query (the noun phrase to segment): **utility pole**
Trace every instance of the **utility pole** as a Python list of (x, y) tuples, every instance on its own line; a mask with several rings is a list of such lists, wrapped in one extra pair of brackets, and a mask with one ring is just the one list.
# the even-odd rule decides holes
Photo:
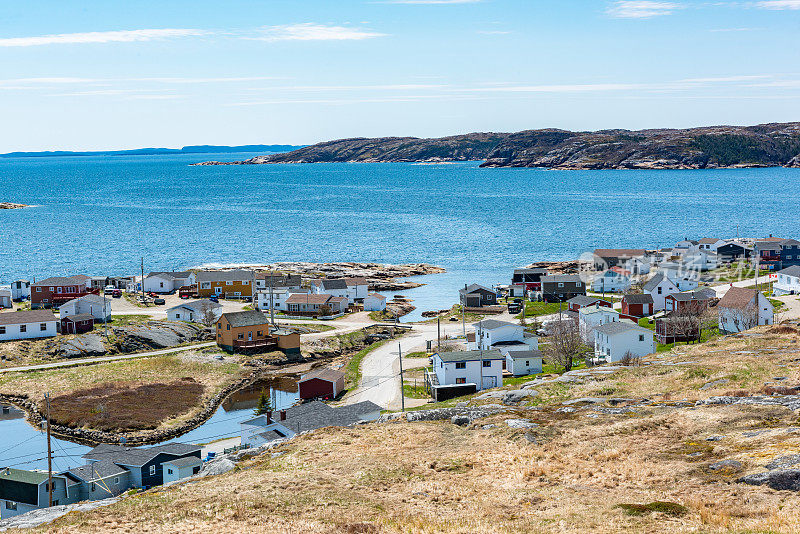
[(437, 351), (440, 350), (441, 342), (441, 331), (440, 318), (441, 317), (437, 316)]
[(46, 411), (47, 427), (47, 449), (48, 471), (48, 506), (53, 507), (53, 490), (52, 467), (51, 429), (50, 418), (50, 397), (49, 392), (45, 394)]
[(399, 341), (398, 344), (398, 352), (400, 369), (401, 389), (401, 411), (405, 412), (404, 405), (404, 378), (403, 374), (402, 355), (402, 351), (401, 346)]
[(275, 326), (274, 313), (273, 289), (273, 281), (272, 272), (270, 272), (269, 277), (270, 283), (269, 288), (270, 294), (269, 292), (270, 298), (270, 319), (273, 326)]
[(463, 303), (462, 303), (461, 307), (462, 315), (462, 334), (466, 339), (465, 319), (465, 307)]
[(483, 346), (482, 329), (482, 319), (478, 324), (479, 328), (479, 332), (480, 336), (478, 340), (478, 345), (480, 353), (480, 383), (478, 389), (479, 391), (483, 389), (483, 349), (482, 344)]
[(144, 265), (143, 256), (141, 259), (141, 283), (142, 299), (143, 304), (145, 300), (144, 281)]

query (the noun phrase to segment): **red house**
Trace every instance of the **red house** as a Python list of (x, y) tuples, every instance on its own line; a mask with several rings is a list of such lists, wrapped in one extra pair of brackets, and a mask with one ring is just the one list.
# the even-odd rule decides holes
[(665, 311), (670, 312), (687, 313), (699, 315), (708, 307), (712, 299), (713, 291), (698, 290), (698, 291), (682, 293), (675, 293), (665, 297)]
[(643, 317), (651, 315), (654, 313), (654, 301), (652, 295), (648, 293), (642, 294), (628, 294), (623, 296), (622, 303), (622, 313), (628, 315), (636, 317)]
[(68, 334), (79, 334), (91, 331), (93, 330), (94, 322), (94, 316), (90, 314), (78, 314), (66, 317), (61, 319), (61, 333), (65, 335)]
[(91, 293), (95, 294), (99, 294), (99, 289), (87, 290), (86, 283), (87, 277), (81, 275), (72, 277), (53, 277), (37, 282), (30, 284), (31, 296), (31, 309), (56, 307), (72, 299), (84, 296)]
[(344, 389), (345, 381), (345, 374), (341, 371), (324, 368), (303, 375), (298, 383), (299, 395), (300, 399), (329, 398), (334, 398), (340, 394)]
[(594, 305), (596, 303), (601, 306), (612, 308), (612, 303), (601, 298), (582, 295), (577, 295), (567, 301), (568, 307), (568, 311), (577, 313), (581, 308)]

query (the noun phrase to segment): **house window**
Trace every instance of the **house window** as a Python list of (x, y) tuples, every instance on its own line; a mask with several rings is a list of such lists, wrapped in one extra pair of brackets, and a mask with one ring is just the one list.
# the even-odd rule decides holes
[(639, 335), (639, 341), (642, 342), (644, 341), (644, 335)]
[(47, 329), (47, 324), (45, 323), (41, 323), (40, 326), (40, 331), (46, 331)]
[(20, 325), (20, 333), (25, 333), (27, 330), (27, 325)]
[(576, 282), (576, 287), (581, 287), (582, 283), (581, 285), (581, 282)]
[(0, 326), (0, 334), (5, 334), (6, 332), (6, 327), (2, 326), (1, 328)]
[(659, 286), (657, 289), (657, 292), (659, 295), (662, 294), (662, 287)]
[(233, 281), (226, 281), (225, 283), (230, 286), (233, 285)]
[(5, 501), (5, 508), (8, 510), (17, 510), (17, 503), (12, 501)]
[(120, 481), (119, 477), (115, 477), (113, 483), (115, 484), (113, 485), (118, 485)]
[(227, 324), (226, 325), (226, 329), (229, 330), (230, 330), (231, 326), (229, 323)]
[(466, 369), (466, 362), (456, 362), (455, 364), (455, 368), (458, 369)]
[(455, 381), (456, 384), (465, 384), (466, 382), (466, 378), (462, 377), (458, 378), (456, 378)]
[(259, 336), (259, 337), (263, 335), (262, 331), (257, 331), (257, 336)]
[(168, 474), (171, 475), (173, 474), (173, 470), (170, 468), (168, 468), (167, 471)]
[(564, 287), (564, 285), (561, 281), (560, 283), (559, 281), (558, 286), (560, 288)]
[(150, 476), (154, 476), (156, 473), (156, 467), (155, 465), (151, 465), (149, 469)]
[(486, 360), (482, 362), (484, 368), (485, 367), (491, 367), (492, 363), (492, 361), (490, 360)]
[(40, 287), (36, 287), (36, 291), (37, 293), (42, 291), (42, 288)]
[(528, 360), (526, 360), (526, 367), (529, 367), (530, 365), (530, 361)]
[(202, 283), (201, 284), (201, 289), (210, 289), (211, 287), (211, 283), (209, 282), (204, 282)]
[(164, 287), (163, 282), (160, 282), (160, 288), (163, 288)]
[(239, 340), (243, 340), (244, 338), (244, 337), (243, 333), (239, 333), (237, 337), (238, 337)]
[(180, 319), (180, 313), (176, 313), (175, 315), (177, 319)]
[(245, 285), (249, 285), (250, 282), (247, 280), (241, 282), (243, 283), (241, 284)]
[[(50, 287), (49, 290), (51, 292), (53, 292), (55, 289), (55, 287)], [(59, 293), (61, 292), (60, 289), (62, 288), (59, 288)]]
[(96, 490), (96, 485), (93, 481), (90, 486), (90, 491), (93, 492)]

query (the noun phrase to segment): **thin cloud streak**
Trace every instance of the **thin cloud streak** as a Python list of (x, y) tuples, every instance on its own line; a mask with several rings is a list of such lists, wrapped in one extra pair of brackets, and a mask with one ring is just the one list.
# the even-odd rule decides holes
[(140, 42), (176, 38), (200, 36), (208, 34), (206, 30), (192, 29), (171, 29), (148, 29), (96, 32), (54, 34), (41, 36), (5, 38), (0, 39), (0, 47), (24, 47), (63, 44), (95, 44), (117, 42)]
[(644, 19), (672, 14), (674, 10), (678, 9), (682, 6), (678, 3), (647, 0), (619, 0), (612, 6), (607, 9), (606, 13), (615, 18), (621, 18)]
[(776, 10), (800, 10), (800, 0), (766, 0), (757, 3), (757, 6), (762, 8)]
[(329, 25), (324, 25), (313, 23), (299, 23), (301, 24), (283, 25), (268, 27), (261, 30), (263, 35), (243, 38), (250, 40), (273, 42), (286, 41), (328, 41), (363, 40), (386, 36), (386, 34), (376, 32), (353, 27)]

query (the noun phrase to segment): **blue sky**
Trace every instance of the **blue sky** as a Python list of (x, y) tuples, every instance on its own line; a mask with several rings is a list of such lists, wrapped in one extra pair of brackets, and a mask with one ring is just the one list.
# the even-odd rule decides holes
[(711, 1), (667, 0), (289, 0), (47, 1), (0, 3), (0, 109), (5, 127), (0, 130), (0, 150), (103, 149), (196, 144), (306, 143), (351, 136), (411, 135), (425, 137), (480, 131), (507, 131), (551, 127), (574, 129), (684, 127), (718, 124), (800, 121), (800, 0)]

